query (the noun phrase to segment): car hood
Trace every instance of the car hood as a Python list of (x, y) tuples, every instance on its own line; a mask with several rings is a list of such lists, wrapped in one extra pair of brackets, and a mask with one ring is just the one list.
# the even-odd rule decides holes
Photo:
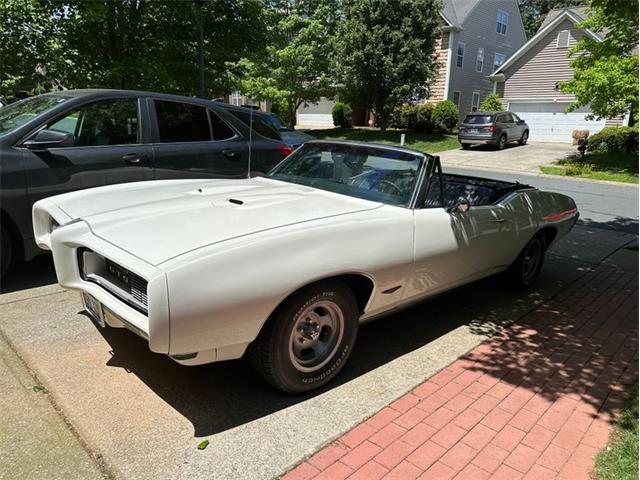
[(255, 178), (242, 180), (176, 180), (143, 182), (91, 190), (57, 202), (60, 208), (72, 218), (86, 221), (95, 235), (153, 265), (158, 265), (185, 253), (214, 244), (272, 229), (303, 222), (377, 208), (383, 204), (265, 178)]

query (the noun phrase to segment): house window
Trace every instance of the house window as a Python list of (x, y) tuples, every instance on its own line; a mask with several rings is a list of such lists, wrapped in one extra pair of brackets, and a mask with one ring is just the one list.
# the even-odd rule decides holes
[(557, 40), (557, 47), (558, 49), (563, 48), (568, 48), (569, 46), (569, 30), (563, 30), (558, 33)]
[(476, 71), (478, 72), (482, 72), (483, 70), (484, 56), (484, 48), (479, 48), (477, 53), (476, 66)]
[(493, 71), (497, 70), (505, 61), (506, 60), (506, 56), (502, 54), (496, 53), (495, 52), (494, 57)]
[(464, 56), (465, 44), (461, 42), (459, 42), (457, 48), (457, 58), (456, 63), (457, 67), (462, 67), (463, 65)]
[(509, 18), (508, 13), (502, 10), (498, 10), (497, 13), (497, 25), (496, 29), (497, 33), (499, 33), (503, 35), (506, 35), (507, 30), (508, 18)]
[(472, 97), (472, 104), (471, 111), (474, 112), (478, 111), (480, 102), (480, 94), (477, 92), (473, 92)]
[(455, 105), (459, 107), (460, 103), (460, 91), (454, 91), (453, 94), (453, 102)]
[(240, 106), (242, 105), (242, 95), (240, 91), (234, 91), (231, 95), (230, 99), (230, 103), (233, 105)]

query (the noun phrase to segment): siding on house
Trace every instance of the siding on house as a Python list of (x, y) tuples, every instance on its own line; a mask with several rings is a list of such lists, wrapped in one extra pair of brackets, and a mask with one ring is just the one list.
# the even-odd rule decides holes
[(437, 41), (434, 51), (438, 68), (435, 80), (431, 86), (431, 94), (427, 101), (429, 103), (436, 103), (444, 99), (445, 99), (446, 79), (446, 70), (449, 52), (448, 51), (449, 38), (450, 32), (442, 32)]
[[(515, 53), (527, 40), (522, 23), (517, 2), (513, 0), (492, 0), (479, 2), (475, 8), (469, 14), (460, 31), (451, 32), (452, 38), (452, 56), (450, 80), (447, 98), (453, 100), (454, 91), (460, 91), (460, 102), (459, 107), (461, 120), (471, 110), (473, 93), (477, 91), (480, 95), (480, 103), (488, 95), (493, 93), (493, 82), (487, 77), (493, 73), (494, 53), (504, 54), (507, 59)], [(509, 17), (506, 35), (496, 32), (497, 16), (498, 9), (508, 13)], [(465, 53), (462, 67), (456, 67), (456, 55), (458, 42), (465, 42)], [(479, 47), (484, 49), (484, 64), (481, 72), (476, 72), (476, 61)]]
[[(502, 85), (504, 100), (508, 101), (516, 99), (525, 99), (571, 101), (575, 99), (574, 95), (562, 93), (557, 86), (558, 82), (571, 79), (573, 75), (568, 52), (585, 33), (575, 27), (570, 20), (566, 19), (534, 45), (504, 71), (505, 81)], [(564, 30), (569, 30), (569, 48), (557, 48), (558, 33)]]

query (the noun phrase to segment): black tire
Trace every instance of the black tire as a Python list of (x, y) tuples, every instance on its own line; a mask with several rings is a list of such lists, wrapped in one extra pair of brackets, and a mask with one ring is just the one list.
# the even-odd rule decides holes
[(497, 147), (499, 150), (503, 150), (506, 147), (507, 143), (507, 138), (506, 134), (502, 134), (498, 142)]
[(4, 225), (0, 225), (0, 279), (4, 279), (13, 264), (14, 260), (14, 249), (12, 239), (8, 231)]
[(528, 131), (525, 131), (522, 136), (518, 143), (522, 146), (527, 144), (529, 133)]
[[(341, 281), (333, 280), (319, 282), (302, 289), (287, 299), (273, 314), (249, 349), (249, 358), (257, 373), (272, 386), (286, 393), (302, 393), (316, 389), (332, 380), (344, 366), (354, 346), (358, 328), (358, 307), (352, 291)], [(335, 329), (325, 324), (318, 329), (318, 324), (334, 321)], [(328, 314), (330, 320), (316, 321), (308, 319), (326, 319)], [(303, 347), (307, 340), (309, 346)]]
[(522, 290), (530, 287), (537, 281), (544, 262), (544, 258), (546, 250), (546, 242), (543, 234), (537, 233), (527, 244), (507, 271), (506, 278), (509, 286), (517, 290)]
[(461, 144), (462, 149), (467, 150), (471, 148), (471, 145), (469, 144)]

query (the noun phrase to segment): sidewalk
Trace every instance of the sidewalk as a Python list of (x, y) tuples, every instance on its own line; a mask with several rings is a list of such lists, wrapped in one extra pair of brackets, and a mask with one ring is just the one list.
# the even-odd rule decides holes
[(471, 479), (588, 479), (594, 463), (594, 455), (606, 445), (618, 411), (623, 404), (625, 386), (633, 382), (638, 376), (638, 271), (625, 271), (614, 266), (601, 265), (575, 282), (567, 289), (435, 375), (308, 459), (284, 476), (285, 480), (320, 479)]

